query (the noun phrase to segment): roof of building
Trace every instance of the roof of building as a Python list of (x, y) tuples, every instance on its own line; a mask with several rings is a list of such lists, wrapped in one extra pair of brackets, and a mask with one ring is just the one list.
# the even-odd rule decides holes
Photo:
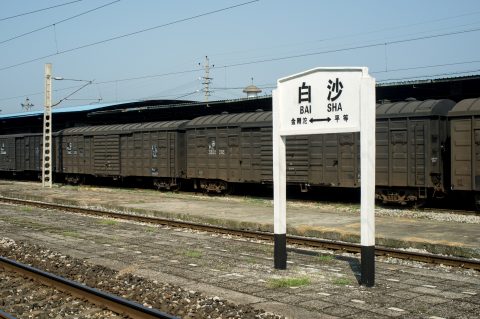
[[(52, 108), (52, 114), (66, 113), (81, 112), (102, 109), (112, 106), (117, 106), (125, 104), (131, 104), (129, 103), (140, 102), (138, 101), (126, 101), (122, 102), (103, 103), (95, 104), (91, 104), (79, 106)], [(0, 115), (0, 119), (17, 118), (35, 116), (40, 116), (44, 114), (43, 110), (39, 111), (33, 111), (14, 113)]]
[(244, 94), (245, 93), (258, 93), (262, 92), (262, 90), (256, 86), (254, 85), (250, 85), (243, 89)]
[(480, 79), (480, 74), (475, 74), (473, 75), (464, 76), (448, 77), (443, 77), (439, 78), (437, 77), (426, 79), (426, 78), (399, 80), (389, 80), (375, 83), (377, 87), (383, 87), (408, 85), (423, 84), (436, 83), (453, 82), (469, 80), (476, 80)]

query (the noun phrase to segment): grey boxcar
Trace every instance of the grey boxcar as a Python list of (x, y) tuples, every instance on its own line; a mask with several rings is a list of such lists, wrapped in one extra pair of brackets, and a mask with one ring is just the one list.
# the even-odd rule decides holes
[(449, 113), (451, 141), (451, 187), (453, 191), (463, 192), (473, 195), (477, 208), (480, 207), (480, 98), (468, 99), (460, 101)]
[[(230, 183), (272, 183), (272, 112), (253, 112), (238, 114), (226, 114), (200, 117), (190, 121), (186, 127), (187, 141), (187, 172), (188, 178), (194, 179), (196, 187), (209, 192), (222, 192), (228, 189)], [(353, 187), (358, 186), (358, 139), (355, 134), (331, 134), (327, 135), (303, 136), (288, 137), (286, 150), (287, 176), (287, 183), (291, 185), (300, 185), (302, 190), (306, 190), (311, 186), (324, 186)]]
[(286, 155), (287, 167), (287, 182), (291, 184), (298, 183), (305, 192), (311, 186), (351, 187), (355, 188), (359, 186), (359, 137), (358, 133), (343, 133), (341, 134), (330, 134), (287, 137)]
[(67, 181), (76, 182), (84, 176), (88, 175), (97, 176), (106, 176), (115, 178), (136, 177), (150, 177), (156, 187), (169, 189), (179, 187), (179, 181), (186, 176), (186, 161), (184, 151), (184, 132), (181, 128), (187, 121), (171, 121), (169, 122), (156, 122), (69, 128), (58, 133), (58, 139), (61, 146), (59, 153), (60, 166), (58, 172), (64, 174)]
[(7, 135), (0, 137), (0, 171), (9, 171), (22, 172), (26, 174), (38, 174), (41, 170), (42, 142), (42, 138), (41, 134), (18, 134), (14, 135)]
[(448, 130), (447, 113), (456, 104), (450, 100), (433, 100), (419, 101), (414, 100), (377, 105), (376, 138), (376, 198), (384, 202), (394, 202), (404, 204), (408, 202), (421, 202), (430, 196), (435, 197), (444, 196), (447, 190), (444, 183), (448, 183), (445, 176), (448, 171)]
[(187, 177), (194, 180), (194, 186), (203, 190), (213, 192), (222, 192), (228, 190), (228, 183), (263, 183), (272, 181), (272, 121), (271, 112), (253, 112), (237, 114), (225, 114), (200, 117), (190, 121), (186, 126), (187, 152)]
[(7, 171), (9, 172), (16, 171), (16, 136), (12, 135), (0, 136), (0, 171)]

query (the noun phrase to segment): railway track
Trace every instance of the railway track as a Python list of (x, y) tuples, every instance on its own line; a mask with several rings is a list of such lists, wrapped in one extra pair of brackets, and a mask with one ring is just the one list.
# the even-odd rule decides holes
[[(242, 237), (272, 241), (274, 237), (272, 233), (247, 230), (242, 230), (210, 225), (146, 216), (93, 209), (73, 206), (12, 198), (0, 197), (0, 202), (22, 205), (27, 205), (47, 209), (65, 210), (66, 211), (102, 217), (121, 219), (180, 228), (187, 228), (202, 231), (211, 232)], [(480, 270), (480, 261), (471, 259), (449, 256), (415, 252), (378, 246), (375, 246), (375, 256), (383, 256), (416, 261), (435, 264), (441, 264), (449, 266), (458, 267), (469, 269)], [(353, 253), (359, 253), (361, 248), (359, 244), (299, 236), (287, 235), (287, 243), (306, 247), (310, 247), (348, 252)]]
[[(0, 268), (8, 272), (14, 273), (23, 278), (28, 278), (54, 289), (89, 302), (96, 307), (100, 309), (107, 309), (114, 313), (111, 317), (119, 317), (115, 314), (121, 314), (132, 318), (151, 319), (155, 318), (174, 319), (175, 317), (170, 315), (125, 299), (84, 285), (55, 275), (15, 261), (0, 256)], [(45, 294), (47, 299), (56, 299), (60, 298), (59, 293), (55, 293), (56, 297), (52, 298), (52, 291)], [(0, 318), (14, 318), (10, 315), (0, 311)], [(22, 290), (26, 290), (25, 295), (31, 290), (25, 284), (21, 284)], [(39, 303), (32, 296), (32, 303)], [(64, 303), (68, 301), (61, 301), (60, 306)], [(37, 287), (37, 285), (29, 283), (31, 285)], [(43, 295), (41, 293), (36, 295)]]

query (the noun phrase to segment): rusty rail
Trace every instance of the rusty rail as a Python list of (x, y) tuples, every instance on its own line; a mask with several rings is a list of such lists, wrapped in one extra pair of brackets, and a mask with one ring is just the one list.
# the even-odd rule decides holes
[[(186, 228), (197, 230), (265, 240), (272, 241), (274, 237), (272, 233), (256, 231), (233, 229), (220, 226), (216, 226), (149, 216), (131, 214), (85, 208), (80, 207), (35, 201), (18, 199), (14, 198), (0, 197), (0, 201), (15, 204), (32, 206), (49, 209), (58, 209), (90, 215), (120, 219), (154, 224), (159, 225), (166, 225), (171, 227)], [(472, 259), (434, 254), (407, 251), (379, 246), (375, 246), (375, 256), (386, 256), (396, 258), (423, 262), (427, 263), (440, 264), (456, 267), (460, 267), (469, 269), (480, 270), (480, 261)], [(353, 253), (359, 253), (361, 245), (357, 244), (316, 238), (287, 235), (287, 243), (310, 247), (334, 250), (338, 250)]]
[(17, 318), (1, 310), (0, 311), (0, 318), (5, 319), (15, 319)]
[(84, 285), (58, 276), (32, 267), (0, 256), (0, 268), (15, 272), (49, 286), (83, 299), (87, 299), (91, 303), (104, 307), (114, 312), (126, 315), (132, 318), (149, 319), (159, 318), (166, 319), (175, 319), (175, 317), (155, 309), (148, 308), (142, 305), (108, 293)]

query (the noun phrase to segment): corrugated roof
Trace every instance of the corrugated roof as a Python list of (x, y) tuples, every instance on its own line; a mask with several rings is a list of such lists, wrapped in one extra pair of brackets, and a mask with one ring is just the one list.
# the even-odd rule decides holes
[(473, 74), (471, 75), (460, 76), (444, 77), (435, 77), (428, 79), (424, 78), (426, 76), (418, 77), (418, 79), (404, 80), (392, 80), (384, 82), (380, 82), (380, 81), (376, 83), (376, 87), (400, 86), (405, 85), (425, 84), (432, 83), (451, 82), (467, 80), (472, 79), (480, 79), (480, 74)]
[(179, 128), (180, 126), (189, 121), (166, 121), (164, 122), (156, 122), (136, 123), (124, 124), (104, 125), (94, 126), (76, 127), (65, 129), (59, 132), (64, 135), (77, 134), (88, 134), (111, 133), (116, 132), (123, 133), (143, 131), (159, 131), (174, 130)]
[(470, 99), (467, 99), (463, 100), (456, 104), (454, 108), (447, 114), (450, 116), (467, 116), (480, 115), (480, 98), (474, 98)]
[(408, 116), (410, 117), (415, 116), (428, 116), (435, 115), (446, 116), (449, 110), (451, 110), (455, 104), (455, 102), (451, 100), (445, 99), (440, 100), (434, 100), (416, 101), (418, 100), (396, 102), (392, 103), (378, 104), (376, 110), (377, 118), (393, 117), (398, 116), (404, 117)]
[(204, 127), (227, 126), (248, 126), (248, 124), (269, 123), (271, 126), (272, 116), (272, 112), (257, 111), (259, 112), (240, 113), (232, 114), (222, 114), (218, 115), (202, 116), (194, 119), (189, 122), (186, 126), (186, 128)]
[(215, 100), (207, 102), (197, 101), (188, 101), (180, 103), (172, 103), (153, 105), (134, 107), (124, 108), (126, 109), (109, 110), (93, 112), (91, 115), (95, 115), (117, 113), (147, 111), (176, 108), (183, 108), (193, 106), (213, 106), (223, 104), (232, 104), (244, 101), (251, 103), (254, 101), (270, 99), (272, 95), (265, 95), (252, 98), (243, 98), (223, 100)]

